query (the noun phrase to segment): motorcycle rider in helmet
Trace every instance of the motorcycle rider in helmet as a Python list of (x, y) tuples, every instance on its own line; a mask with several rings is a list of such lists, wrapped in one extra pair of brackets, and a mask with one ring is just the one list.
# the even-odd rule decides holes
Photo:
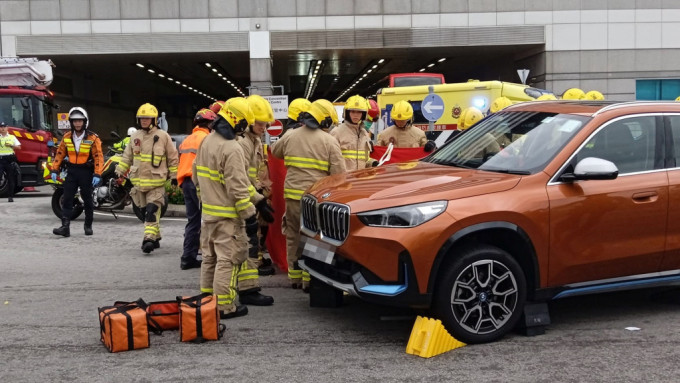
[(99, 184), (104, 162), (100, 138), (93, 132), (89, 131), (89, 120), (87, 112), (82, 107), (74, 107), (69, 112), (70, 131), (64, 134), (51, 168), (51, 175), (52, 181), (56, 182), (57, 174), (64, 159), (68, 155), (68, 160), (66, 164), (67, 174), (63, 187), (62, 225), (58, 228), (53, 229), (53, 234), (70, 237), (70, 221), (73, 210), (73, 203), (76, 192), (80, 187), (80, 195), (84, 203), (85, 220), (84, 227), (85, 235), (93, 235), (92, 225), (93, 221), (93, 188)]
[(165, 181), (170, 178), (172, 185), (177, 186), (177, 176), (178, 154), (174, 144), (168, 134), (157, 126), (158, 114), (157, 107), (147, 103), (139, 107), (136, 115), (138, 130), (132, 135), (130, 143), (126, 148), (115, 170), (117, 175), (121, 176), (129, 170), (129, 177), (133, 185), (130, 194), (135, 204), (144, 211), (145, 225), (142, 247), (143, 252), (147, 254), (160, 246), (161, 235), (159, 225), (161, 208), (165, 201)]
[(116, 143), (113, 145), (113, 149), (118, 152), (123, 152), (125, 148), (129, 144), (130, 140), (130, 137), (135, 133), (137, 129), (134, 127), (129, 127), (127, 131), (127, 136), (120, 141)]
[(182, 143), (179, 147), (179, 163), (177, 176), (178, 184), (182, 189), (185, 203), (186, 215), (188, 221), (185, 227), (183, 247), (183, 253), (181, 257), (180, 268), (184, 270), (201, 267), (201, 262), (198, 258), (198, 254), (200, 243), (201, 208), (196, 188), (191, 178), (192, 174), (192, 166), (195, 159), (197, 151), (201, 143), (210, 132), (212, 123), (218, 117), (211, 109), (201, 109), (196, 114), (193, 121), (194, 127), (192, 133)]

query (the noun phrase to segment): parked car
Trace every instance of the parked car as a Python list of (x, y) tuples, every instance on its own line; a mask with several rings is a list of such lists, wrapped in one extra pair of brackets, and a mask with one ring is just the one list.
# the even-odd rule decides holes
[(627, 102), (548, 101), (520, 103), (488, 117), (423, 160), (356, 171), (319, 180), (303, 197), (301, 226), (303, 254), (299, 264), (317, 280), (364, 299), (383, 304), (428, 308), (442, 321), (454, 337), (469, 344), (497, 340), (515, 327), (526, 304), (579, 295), (680, 283), (680, 102)]

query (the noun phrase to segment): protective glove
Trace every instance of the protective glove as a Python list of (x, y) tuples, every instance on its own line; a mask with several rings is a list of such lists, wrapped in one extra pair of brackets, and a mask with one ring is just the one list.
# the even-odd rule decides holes
[(178, 186), (178, 182), (176, 178), (172, 178), (170, 184), (171, 182), (171, 186), (176, 187)]
[(52, 172), (51, 175), (51, 179), (53, 182), (57, 182), (57, 174), (54, 172)]
[(255, 206), (257, 210), (260, 214), (263, 219), (268, 223), (273, 223), (274, 221), (274, 210), (268, 203), (267, 205), (267, 200), (263, 198), (263, 199), (258, 202)]
[(431, 152), (436, 149), (436, 145), (435, 142), (430, 140), (425, 144), (424, 149), (427, 152)]
[(101, 180), (102, 179), (98, 176), (93, 176), (92, 182), (92, 186), (95, 187), (97, 187), (99, 184)]
[(245, 224), (246, 234), (249, 238), (255, 237), (256, 239), (259, 226), (257, 222), (256, 215), (253, 215), (245, 220)]

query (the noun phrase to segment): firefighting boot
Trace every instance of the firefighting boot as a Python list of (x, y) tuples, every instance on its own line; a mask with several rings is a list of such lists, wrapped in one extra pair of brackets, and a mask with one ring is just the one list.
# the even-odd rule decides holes
[(155, 246), (155, 241), (154, 241), (150, 239), (145, 239), (143, 240), (142, 249), (145, 254), (149, 254), (150, 253), (154, 250)]
[(84, 228), (84, 232), (86, 236), (90, 236), (93, 235), (92, 223), (93, 223), (92, 217), (88, 218), (87, 216), (85, 219)]
[(258, 275), (261, 276), (265, 276), (274, 275), (275, 273), (275, 269), (270, 265), (265, 265), (263, 264), (258, 267)]
[(272, 305), (274, 301), (273, 297), (261, 294), (259, 291), (250, 289), (252, 291), (240, 292), (239, 295), (239, 302), (245, 305), (263, 306), (267, 306)]
[(62, 225), (58, 228), (53, 229), (53, 234), (58, 235), (64, 236), (65, 237), (69, 237), (70, 235), (70, 220), (67, 218), (62, 218)]

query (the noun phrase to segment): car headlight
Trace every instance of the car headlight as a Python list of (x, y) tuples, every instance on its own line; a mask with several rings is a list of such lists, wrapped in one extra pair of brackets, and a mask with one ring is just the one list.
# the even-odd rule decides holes
[(436, 217), (446, 210), (447, 205), (447, 201), (435, 201), (429, 202), (371, 211), (358, 214), (359, 219), (368, 226), (381, 227), (414, 227), (426, 222)]

